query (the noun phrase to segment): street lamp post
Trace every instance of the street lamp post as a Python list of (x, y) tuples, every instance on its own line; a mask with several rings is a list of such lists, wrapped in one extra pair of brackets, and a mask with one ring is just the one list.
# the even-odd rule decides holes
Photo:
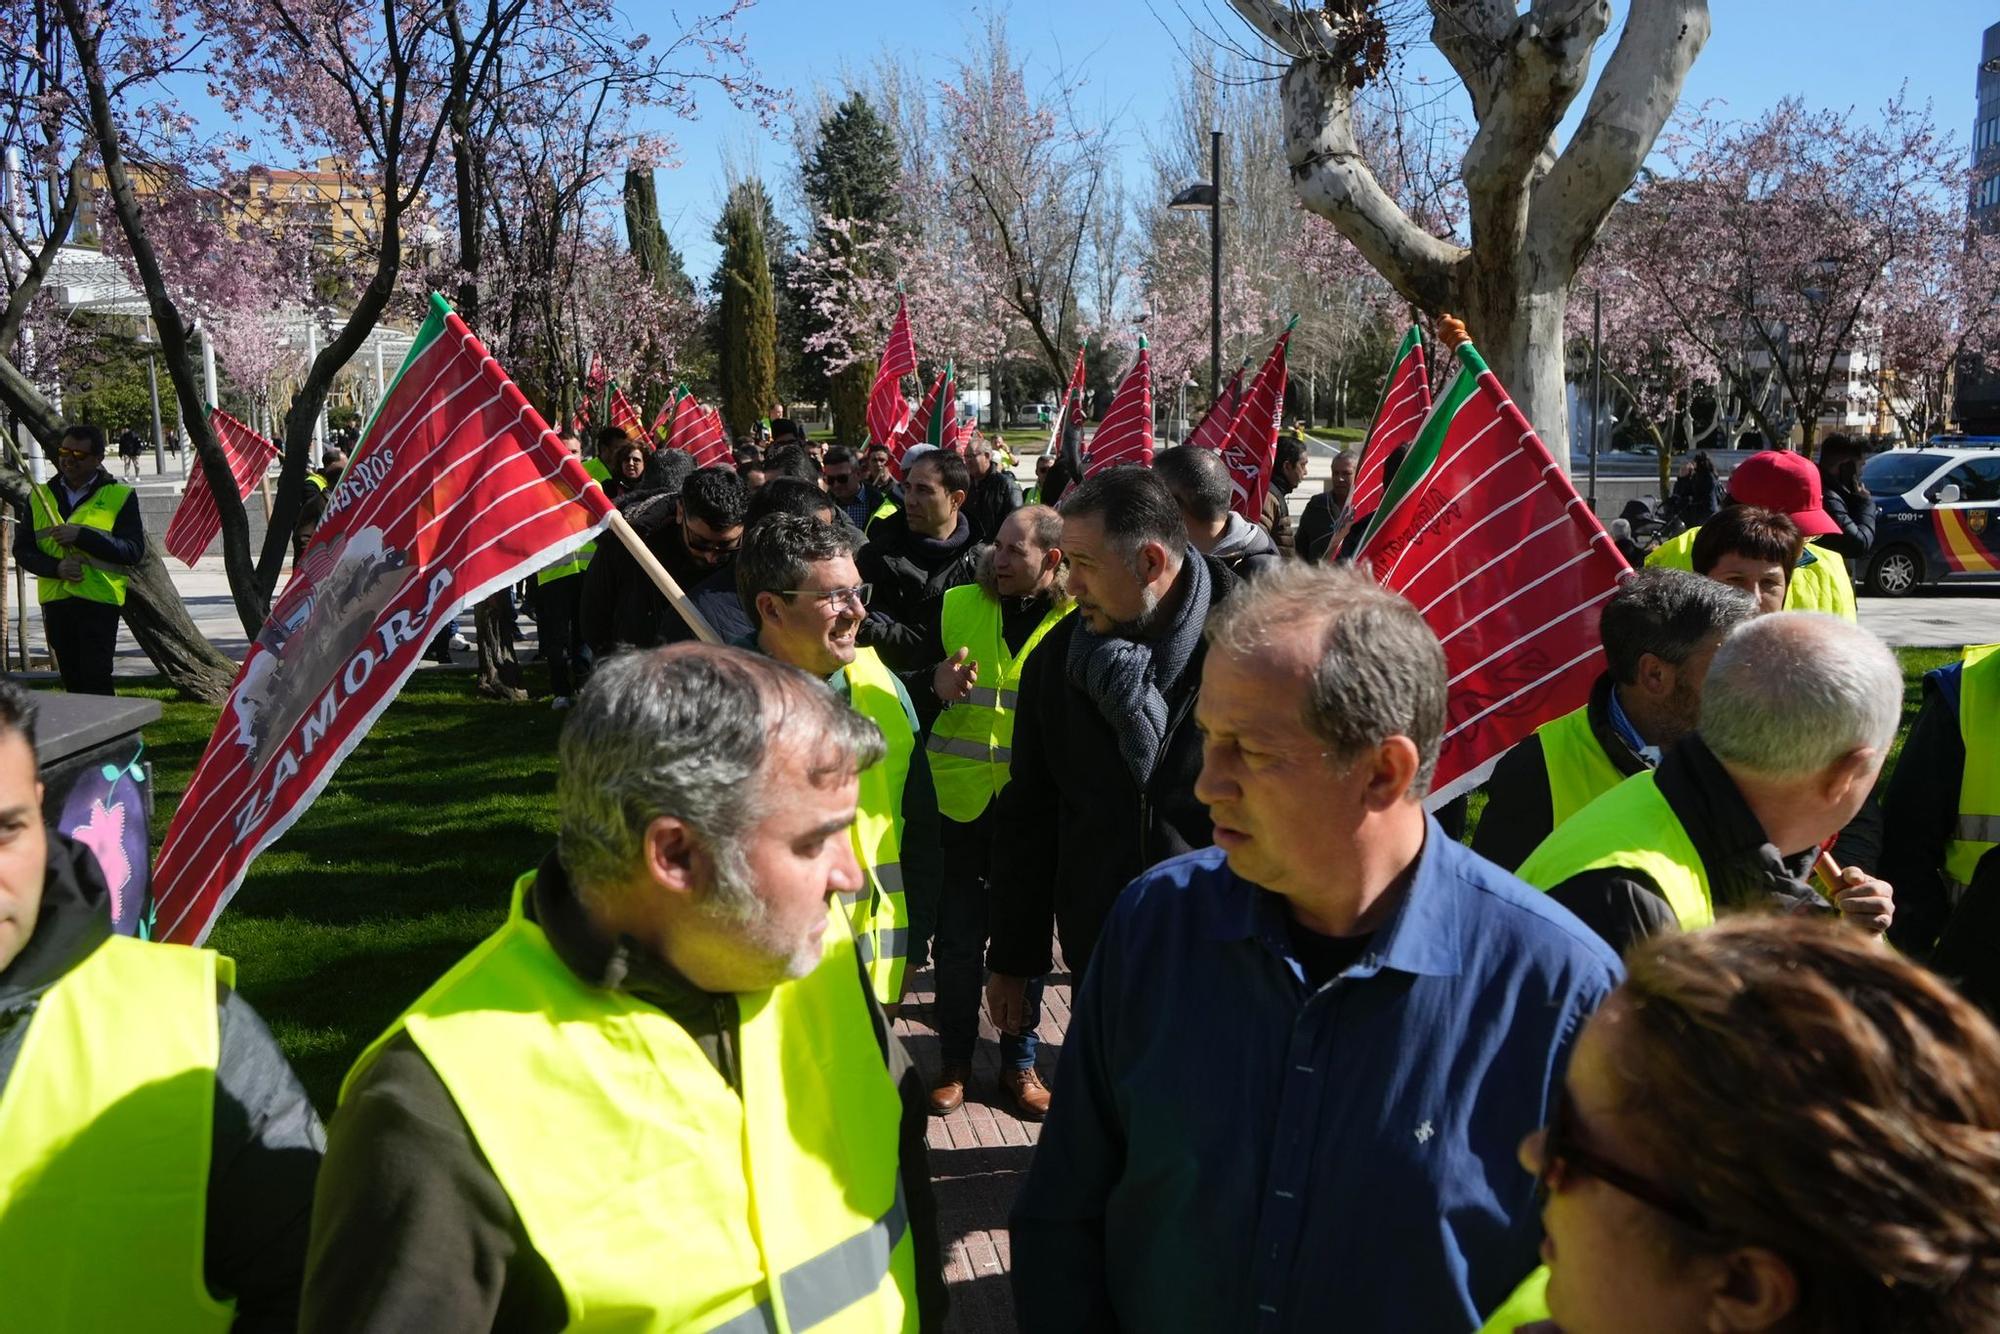
[(1228, 201), (1220, 194), (1222, 131), (1211, 129), (1211, 172), (1209, 181), (1195, 183), (1183, 188), (1168, 202), (1171, 209), (1205, 209), (1210, 213), (1211, 231), (1211, 359), (1211, 397), (1220, 394), (1221, 336), (1220, 283), (1221, 248), (1220, 210)]

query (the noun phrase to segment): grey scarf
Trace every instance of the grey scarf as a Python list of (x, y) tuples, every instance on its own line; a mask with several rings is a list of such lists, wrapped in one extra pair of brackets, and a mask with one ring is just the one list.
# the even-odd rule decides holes
[(1212, 598), (1210, 576), (1204, 559), (1190, 546), (1185, 553), (1183, 570), (1187, 576), (1186, 592), (1170, 623), (1151, 640), (1139, 641), (1095, 633), (1079, 621), (1070, 645), (1066, 665), (1068, 680), (1088, 695), (1117, 734), (1121, 755), (1134, 780), (1143, 788), (1151, 776), (1166, 741), (1169, 717), (1165, 696), (1178, 683), (1200, 641)]

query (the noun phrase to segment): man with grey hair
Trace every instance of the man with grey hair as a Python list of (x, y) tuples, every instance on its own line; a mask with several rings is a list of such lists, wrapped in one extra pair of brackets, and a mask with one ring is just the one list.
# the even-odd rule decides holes
[(1353, 568), (1292, 562), (1247, 584), (1211, 621), (1197, 718), (1206, 741), (1196, 794), (1211, 809), (1216, 847), (1171, 859), (1140, 876), (1118, 897), (1072, 1011), (1050, 1117), (1011, 1221), (1014, 1291), (1023, 1330), (1317, 1330), (1472, 1330), (1534, 1266), (1541, 1237), (1533, 1181), (1508, 1174), (1519, 1139), (1545, 1124), (1578, 1028), (1618, 981), (1618, 961), (1579, 921), (1444, 834), (1421, 806), (1440, 748), (1447, 692), (1443, 651), (1415, 608)]
[(1894, 910), (1891, 886), (1850, 865), (1818, 891), (1809, 884), (1819, 851), (1863, 808), (1893, 740), (1900, 716), (1903, 680), (1895, 656), (1869, 631), (1826, 613), (1780, 612), (1749, 621), (1733, 631), (1717, 651), (1704, 685), (1700, 728), (1666, 751), (1657, 769), (1625, 780), (1558, 827), (1521, 866), (1520, 875), (1581, 916), (1620, 952), (1653, 933), (1706, 926), (1721, 912), (1774, 908), (1786, 912), (1836, 911), (1847, 922), (1879, 935), (1890, 927)]
[(551, 1331), (608, 1320), (643, 1329), (803, 1328), (839, 1314), (849, 1328), (890, 1331), (941, 1325), (942, 1293), (925, 1153), (923, 1089), (870, 993), (839, 897), (862, 883), (847, 833), (855, 818), (859, 772), (882, 756), (880, 732), (803, 672), (735, 649), (688, 645), (618, 656), (597, 669), (569, 716), (559, 746), (557, 851), (515, 883), (507, 922), (424, 994), (363, 1055), (344, 1086), (315, 1209), (302, 1330)]
[(1473, 839), (1474, 850), (1508, 869), (1517, 868), (1553, 829), (1626, 778), (1657, 766), (1663, 751), (1694, 730), (1699, 720), (1701, 688), (1711, 660), (1727, 632), (1756, 614), (1757, 604), (1748, 594), (1688, 571), (1643, 568), (1624, 582), (1601, 609), (1599, 628), (1606, 664), (1585, 705), (1542, 726), (1502, 757), (1487, 785), (1489, 800)]

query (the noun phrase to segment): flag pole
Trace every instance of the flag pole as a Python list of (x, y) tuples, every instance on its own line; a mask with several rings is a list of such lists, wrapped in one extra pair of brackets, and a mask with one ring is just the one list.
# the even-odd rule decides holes
[(694, 606), (678, 583), (659, 561), (632, 527), (622, 512), (614, 509), (606, 525), (648, 575), (699, 639), (706, 643), (719, 645), (724, 641)]

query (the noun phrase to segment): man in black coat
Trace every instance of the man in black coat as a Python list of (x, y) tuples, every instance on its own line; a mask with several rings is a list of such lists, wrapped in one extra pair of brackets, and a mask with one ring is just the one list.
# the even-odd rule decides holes
[(1201, 634), (1209, 611), (1227, 599), (1238, 581), (1221, 563), (1188, 545), (1180, 510), (1164, 482), (1150, 469), (1118, 468), (1082, 482), (1060, 505), (1072, 593), (1079, 611), (1051, 632), (1027, 662), (1020, 687), (1009, 783), (996, 799), (988, 1007), (995, 1026), (1007, 1032), (1020, 1024), (1025, 981), (1050, 971), (1056, 929), (1077, 985), (1114, 900), (1126, 884), (1154, 863), (1212, 843), (1213, 824), (1193, 788), (1202, 763), (1202, 740), (1192, 721), (1206, 646)]
[(885, 663), (897, 673), (927, 671), (936, 665), (928, 650), (938, 631), (934, 620), (942, 594), (950, 588), (973, 583), (983, 546), (964, 512), (970, 477), (964, 460), (955, 454), (934, 449), (914, 450), (904, 460), (904, 508), (869, 525), (868, 542), (856, 558), (862, 580), (872, 586), (868, 620), (862, 625), (860, 643), (875, 648)]
[[(733, 557), (742, 537), (747, 494), (734, 469), (716, 465), (690, 474), (677, 495), (669, 491), (641, 493), (620, 504), (628, 521), (684, 592), (690, 592)], [(584, 639), (598, 659), (624, 647), (652, 647), (694, 638), (694, 633), (623, 544), (607, 537), (599, 540), (596, 553), (583, 577), (581, 620)]]
[(998, 464), (993, 440), (978, 436), (967, 448), (965, 456), (971, 483), (964, 511), (978, 541), (988, 543), (994, 542), (1000, 526), (1007, 516), (1023, 505), (1023, 494), (1017, 480)]

